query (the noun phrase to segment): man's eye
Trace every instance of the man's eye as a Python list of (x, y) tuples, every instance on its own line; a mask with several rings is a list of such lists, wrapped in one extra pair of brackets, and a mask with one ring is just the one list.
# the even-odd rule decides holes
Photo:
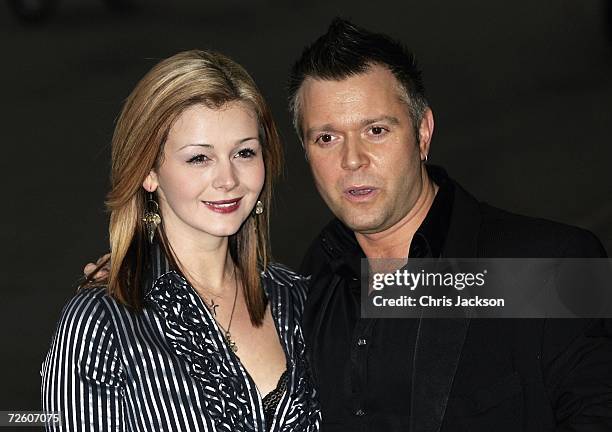
[(202, 164), (210, 160), (206, 155), (201, 154), (191, 157), (187, 162), (187, 163), (192, 164)]
[(245, 149), (243, 149), (238, 152), (237, 152), (236, 156), (242, 158), (251, 158), (255, 156), (256, 154), (254, 150), (249, 148)]
[(372, 134), (376, 135), (380, 135), (384, 133), (387, 130), (384, 128), (379, 126), (375, 126), (371, 128), (371, 130)]
[(321, 134), (315, 141), (315, 142), (322, 143), (329, 143), (333, 140), (333, 136), (330, 134)]

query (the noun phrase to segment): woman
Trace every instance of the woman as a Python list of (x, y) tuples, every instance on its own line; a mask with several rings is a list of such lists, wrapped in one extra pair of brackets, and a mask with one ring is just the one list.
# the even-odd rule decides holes
[(268, 240), (268, 213), (273, 181), (281, 168), (281, 144), (268, 107), (247, 72), (231, 60), (214, 52), (191, 51), (178, 54), (158, 64), (141, 80), (127, 100), (116, 126), (112, 144), (111, 190), (109, 194), (111, 259), (107, 285), (101, 286), (89, 281), (65, 306), (43, 368), (42, 394), (44, 411), (62, 413), (63, 425), (48, 425), (49, 430), (244, 431), (318, 431), (320, 413), (305, 358), (300, 322), (306, 286), (304, 279), (284, 267), (269, 263)]

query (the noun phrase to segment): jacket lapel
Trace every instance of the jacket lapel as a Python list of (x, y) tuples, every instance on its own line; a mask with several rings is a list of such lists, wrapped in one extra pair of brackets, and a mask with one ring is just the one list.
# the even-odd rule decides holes
[[(418, 328), (413, 361), (411, 412), (411, 432), (438, 432), (441, 427), (450, 393), (469, 325), (469, 317), (450, 319), (420, 319)], [(477, 201), (459, 186), (454, 183), (455, 193), (450, 225), (442, 257), (458, 258), (477, 257), (477, 237), (480, 224), (480, 214)]]

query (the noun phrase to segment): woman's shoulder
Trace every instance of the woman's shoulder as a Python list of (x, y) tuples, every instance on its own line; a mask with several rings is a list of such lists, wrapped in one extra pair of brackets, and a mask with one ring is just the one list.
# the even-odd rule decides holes
[(78, 310), (87, 310), (99, 307), (103, 304), (107, 303), (109, 299), (111, 299), (107, 292), (106, 286), (98, 285), (97, 286), (85, 287), (79, 288), (67, 301), (64, 307), (64, 312), (69, 310), (73, 311)]
[(305, 276), (296, 272), (288, 266), (284, 264), (276, 262), (270, 262), (266, 267), (264, 271), (262, 271), (262, 276), (267, 277), (276, 278), (285, 283), (289, 284), (297, 282), (307, 282), (310, 278), (309, 276)]
[(71, 327), (89, 325), (112, 321), (111, 316), (114, 311), (123, 309), (123, 306), (107, 292), (106, 286), (98, 285), (99, 286), (85, 287), (81, 288), (69, 298), (64, 305), (60, 315), (60, 322)]
[(68, 398), (64, 403), (79, 405), (78, 400), (70, 398), (79, 396), (66, 393), (50, 392), (55, 385), (59, 387), (78, 382), (82, 389), (89, 385), (104, 389), (106, 385), (116, 386), (122, 379), (121, 371), (123, 366), (119, 360), (119, 346), (114, 324), (108, 306), (114, 301), (106, 292), (106, 288), (97, 286), (89, 288), (81, 288), (65, 303), (55, 329), (47, 355), (42, 365), (41, 373), (43, 377), (43, 391), (46, 395), (46, 403), (52, 403), (58, 397)]
[(261, 274), (263, 281), (269, 283), (265, 284), (275, 292), (289, 292), (293, 297), (298, 299), (303, 302), (308, 291), (310, 276), (305, 276), (297, 273), (286, 265), (277, 262), (273, 262), (268, 264), (264, 271)]

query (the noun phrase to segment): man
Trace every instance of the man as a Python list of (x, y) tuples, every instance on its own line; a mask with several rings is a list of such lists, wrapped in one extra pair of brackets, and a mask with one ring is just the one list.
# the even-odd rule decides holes
[(598, 240), (587, 231), (547, 221), (514, 215), (476, 201), (441, 169), (426, 164), (434, 127), (433, 115), (425, 97), (419, 70), (412, 56), (401, 45), (383, 35), (371, 33), (337, 18), (325, 34), (307, 48), (292, 69), (289, 87), (291, 111), (319, 192), (336, 217), (320, 234), (303, 260), (302, 273), (313, 275), (303, 323), (314, 376), (320, 391), (324, 431), (587, 431), (612, 431), (612, 343), (607, 322), (575, 320), (364, 319), (360, 317), (360, 258), (437, 257), (602, 257), (606, 254)]

